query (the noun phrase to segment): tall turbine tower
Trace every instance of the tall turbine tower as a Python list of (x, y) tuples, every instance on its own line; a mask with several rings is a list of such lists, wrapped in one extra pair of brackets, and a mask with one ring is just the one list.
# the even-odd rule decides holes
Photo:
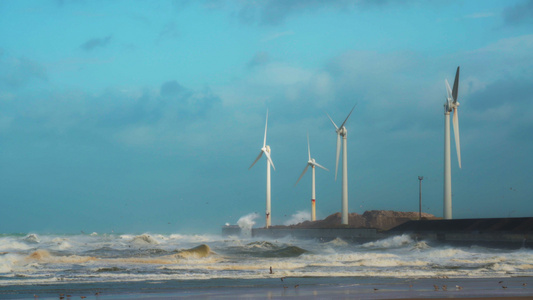
[(354, 109), (356, 105), (355, 105), (339, 128), (333, 121), (330, 116), (326, 113), (328, 117), (332, 123), (335, 127), (337, 135), (336, 161), (336, 166), (335, 179), (336, 181), (338, 170), (338, 166), (340, 150), (341, 142), (341, 135), (343, 142), (343, 165), (342, 172), (343, 176), (342, 181), (342, 202), (341, 223), (348, 226), (348, 185), (347, 162), (347, 130), (344, 126)]
[(311, 158), (310, 151), (309, 138), (309, 134), (307, 134), (308, 148), (308, 160), (307, 164), (302, 173), (295, 184), (295, 186), (296, 186), (306, 172), (309, 166), (311, 166), (312, 170), (312, 214), (311, 219), (312, 221), (316, 221), (316, 217), (315, 192), (315, 166), (317, 166), (327, 171), (329, 171), (328, 169), (324, 167), (317, 163), (316, 162), (314, 158)]
[(268, 118), (268, 109), (267, 109), (265, 129), (264, 140), (263, 146), (261, 149), (259, 154), (255, 160), (249, 168), (250, 170), (255, 163), (259, 160), (264, 153), (267, 159), (267, 172), (266, 193), (266, 228), (269, 228), (271, 225), (271, 187), (270, 166), (271, 164), (275, 171), (275, 167), (273, 163), (270, 155), (271, 149), (266, 143), (267, 130)]
[(453, 89), (451, 89), (447, 80), (445, 81), (447, 92), (446, 101), (444, 105), (445, 122), (444, 143), (444, 215), (444, 219), (452, 219), (452, 201), (451, 178), (450, 142), (450, 112), (453, 112), (453, 123), (456, 149), (459, 167), (461, 169), (460, 141), (459, 132), (458, 109), (459, 103), (457, 100), (458, 93), (459, 77), (460, 67), (458, 67), (456, 73)]

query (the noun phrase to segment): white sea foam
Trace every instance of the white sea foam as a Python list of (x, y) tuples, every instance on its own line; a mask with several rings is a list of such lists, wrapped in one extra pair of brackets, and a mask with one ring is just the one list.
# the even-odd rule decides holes
[(39, 243), (40, 241), (37, 235), (35, 234), (28, 234), (25, 238), (24, 236), (24, 241), (28, 243)]
[(9, 238), (0, 238), (0, 252), (10, 252), (14, 251), (27, 250), (32, 248), (33, 247), (25, 243), (20, 242), (12, 238), (8, 237)]

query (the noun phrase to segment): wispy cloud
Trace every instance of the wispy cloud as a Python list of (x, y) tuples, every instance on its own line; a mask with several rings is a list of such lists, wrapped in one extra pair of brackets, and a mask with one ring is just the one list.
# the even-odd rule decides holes
[(524, 2), (510, 7), (504, 10), (503, 15), (504, 20), (507, 25), (518, 25), (526, 23), (530, 24), (533, 23), (533, 0), (528, 0)]
[(100, 47), (104, 47), (108, 45), (111, 41), (112, 40), (112, 36), (111, 35), (101, 38), (93, 38), (87, 41), (80, 46), (83, 50), (88, 51), (90, 51), (96, 48)]
[(262, 42), (266, 42), (274, 40), (284, 36), (287, 36), (294, 35), (294, 33), (291, 29), (290, 31), (287, 31), (275, 33), (270, 35), (266, 37), (261, 40)]
[(266, 64), (271, 61), (271, 59), (268, 53), (268, 52), (261, 51), (257, 53), (256, 53), (252, 59), (247, 63), (247, 67), (250, 68), (254, 68), (254, 67)]
[(6, 57), (4, 58), (0, 48), (0, 86), (15, 88), (23, 86), (35, 80), (39, 80), (44, 81), (48, 80), (47, 69), (41, 64), (35, 61), (22, 57), (23, 58)]
[(477, 12), (479, 13), (475, 13), (464, 16), (464, 18), (471, 19), (476, 19), (485, 18), (494, 17), (495, 15), (494, 13), (490, 12)]
[(168, 22), (170, 23), (166, 23), (162, 30), (160, 31), (156, 41), (158, 43), (164, 40), (174, 40), (178, 38), (179, 38), (180, 34), (179, 30), (175, 22)]

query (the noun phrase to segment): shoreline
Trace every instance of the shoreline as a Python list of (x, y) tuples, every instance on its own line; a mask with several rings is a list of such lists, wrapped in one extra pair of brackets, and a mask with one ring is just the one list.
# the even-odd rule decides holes
[(487, 278), (425, 278), (421, 279), (373, 278), (350, 277), (342, 278), (333, 277), (311, 278), (286, 278), (282, 281), (277, 276), (272, 278), (258, 279), (179, 280), (160, 281), (124, 282), (90, 283), (61, 283), (43, 286), (0, 286), (0, 299), (29, 299), (37, 295), (39, 299), (57, 299), (60, 294), (71, 295), (70, 299), (78, 299), (83, 296), (89, 299), (164, 299), (187, 298), (220, 299), (245, 298), (274, 299), (288, 297), (292, 298), (335, 299), (341, 298), (388, 299), (514, 299), (533, 299), (533, 277)]

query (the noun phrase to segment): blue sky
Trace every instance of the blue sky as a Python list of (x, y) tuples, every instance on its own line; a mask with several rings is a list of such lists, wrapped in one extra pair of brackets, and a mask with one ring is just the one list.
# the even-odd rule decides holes
[(423, 174), (423, 211), (442, 217), (443, 172), (444, 78), (452, 82), (457, 66), (462, 66), (459, 89), (462, 169), (458, 167), (452, 140), (453, 218), (532, 216), (533, 122), (533, 1), (312, 1), (84, 1), (0, 1), (0, 219), (0, 232), (217, 232), (225, 222), (234, 223), (242, 216), (255, 211), (262, 216), (257, 225), (264, 225), (266, 164), (264, 160), (248, 170), (262, 145), (266, 109), (270, 111), (268, 139), (276, 169), (272, 174), (272, 224), (281, 224), (299, 211), (310, 211), (310, 173), (293, 187), (307, 161), (306, 132), (310, 135), (312, 157), (332, 171), (317, 170), (317, 217), (322, 218), (341, 210), (341, 181), (334, 181), (336, 134), (325, 112), (340, 124), (354, 104), (358, 104), (348, 122), (349, 212), (362, 213), (367, 210), (418, 211), (418, 176)]

